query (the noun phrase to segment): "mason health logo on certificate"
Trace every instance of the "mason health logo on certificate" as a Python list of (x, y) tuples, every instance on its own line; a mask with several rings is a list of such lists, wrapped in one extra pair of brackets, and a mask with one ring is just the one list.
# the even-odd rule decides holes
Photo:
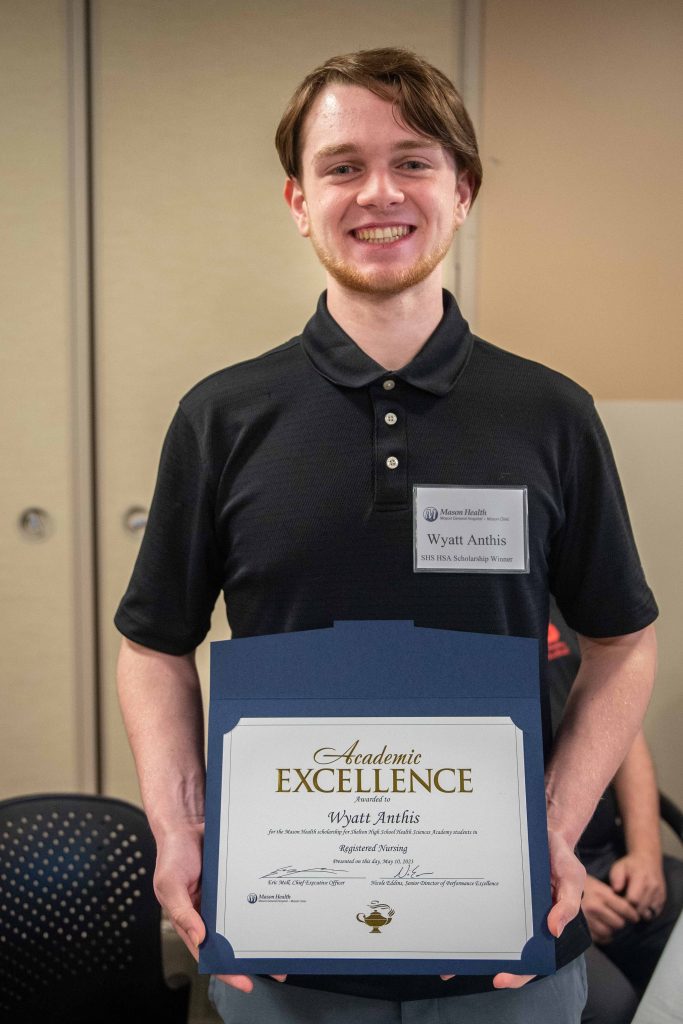
[(554, 947), (544, 921), (551, 906), (544, 793), (537, 640), (414, 627), (411, 622), (336, 622), (333, 628), (212, 643), (206, 821), (201, 901), (208, 936), (200, 951), (200, 970), (218, 973), (488, 974), (501, 970), (548, 974), (554, 969)]
[(529, 573), (527, 487), (509, 487), (430, 486), (417, 485), (413, 489), (414, 572)]

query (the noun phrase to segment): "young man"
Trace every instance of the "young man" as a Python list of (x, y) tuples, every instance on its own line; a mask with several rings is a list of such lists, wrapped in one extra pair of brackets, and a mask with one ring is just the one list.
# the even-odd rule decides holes
[[(589, 395), (566, 378), (474, 338), (442, 283), (442, 261), (477, 192), (482, 173), (473, 129), (457, 91), (441, 72), (409, 52), (387, 48), (334, 58), (308, 76), (296, 92), (277, 130), (277, 147), (287, 175), (285, 197), (301, 235), (310, 239), (326, 271), (327, 290), (302, 335), (260, 357), (213, 375), (184, 397), (166, 438), (150, 519), (133, 577), (115, 620), (123, 635), (118, 686), (147, 810), (158, 842), (157, 894), (191, 950), (205, 934), (198, 907), (203, 809), (202, 705), (192, 652), (206, 634), (215, 599), (222, 588), (234, 637), (325, 627), (344, 619), (412, 619), (419, 626), (537, 637), (544, 666), (549, 585), (572, 624), (585, 636), (583, 665), (552, 756), (548, 731), (547, 791), (554, 904), (547, 925), (557, 939), (558, 974), (537, 980), (506, 974), (488, 978), (291, 977), (281, 986), (270, 979), (233, 977), (213, 983), (214, 998), (225, 1021), (354, 1021), (544, 1021), (577, 1023), (586, 994), (581, 954), (590, 940), (577, 920), (584, 874), (572, 848), (639, 726), (653, 681), (655, 604), (641, 572), (611, 455)], [(414, 484), (528, 487), (530, 573), (524, 574), (413, 572), (412, 488)]]

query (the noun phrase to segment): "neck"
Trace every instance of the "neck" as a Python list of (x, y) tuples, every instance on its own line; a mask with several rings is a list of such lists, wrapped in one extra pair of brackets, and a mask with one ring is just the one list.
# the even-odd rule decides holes
[(420, 284), (395, 295), (369, 295), (347, 289), (332, 278), (328, 278), (327, 306), (330, 314), (342, 328), (367, 355), (387, 370), (398, 370), (412, 360), (436, 328), (443, 317), (442, 276), (433, 274)]

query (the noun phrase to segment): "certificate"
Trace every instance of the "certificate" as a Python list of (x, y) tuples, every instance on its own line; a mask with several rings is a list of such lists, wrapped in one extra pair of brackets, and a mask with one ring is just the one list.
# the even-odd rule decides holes
[(553, 971), (553, 946), (543, 922), (550, 906), (542, 777), (535, 641), (418, 629), (410, 623), (337, 623), (334, 629), (212, 644), (212, 683), (203, 913), (209, 936), (200, 953), (200, 970), (232, 973), (487, 973), (508, 968), (522, 974)]

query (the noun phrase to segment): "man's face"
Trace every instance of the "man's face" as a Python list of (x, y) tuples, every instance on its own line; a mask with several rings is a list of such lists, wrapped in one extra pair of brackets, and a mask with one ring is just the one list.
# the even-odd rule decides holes
[(438, 143), (396, 122), (392, 104), (358, 85), (330, 85), (318, 95), (304, 122), (301, 161), (301, 181), (287, 181), (284, 192), (301, 235), (310, 237), (317, 254), (329, 274), (344, 287), (369, 294), (390, 295), (410, 288), (436, 273), (470, 204), (471, 188), (467, 174), (457, 174), (452, 155)]

